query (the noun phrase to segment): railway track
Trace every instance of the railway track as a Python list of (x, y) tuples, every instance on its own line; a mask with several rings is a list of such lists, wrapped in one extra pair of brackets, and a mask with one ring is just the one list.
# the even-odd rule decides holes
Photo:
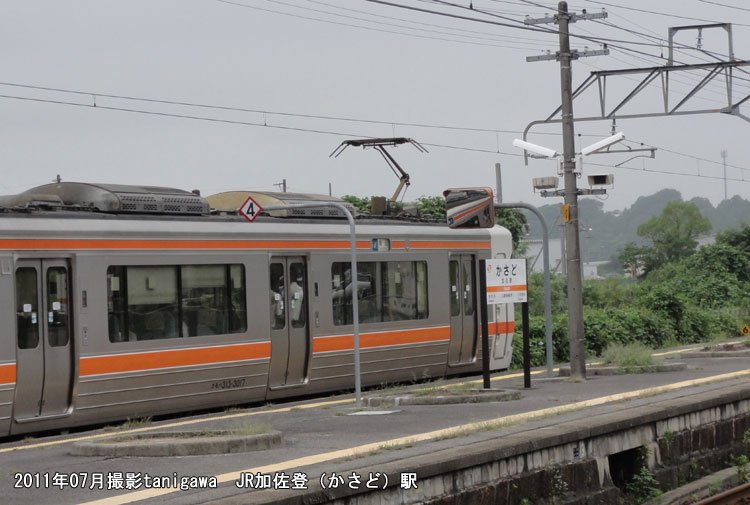
[(750, 483), (736, 487), (724, 492), (705, 499), (693, 505), (742, 505), (746, 504), (750, 505)]

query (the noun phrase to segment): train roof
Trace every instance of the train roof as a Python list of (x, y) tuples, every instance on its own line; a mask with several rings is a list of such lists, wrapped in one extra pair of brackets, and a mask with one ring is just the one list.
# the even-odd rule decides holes
[[(360, 215), (352, 205), (336, 197), (306, 193), (281, 193), (243, 190), (225, 192), (203, 198), (197, 190), (190, 192), (170, 187), (72, 182), (57, 182), (36, 187), (16, 195), (0, 196), (0, 216), (63, 220), (100, 220), (110, 222), (147, 221), (228, 223), (233, 222), (246, 223), (238, 210), (249, 196), (263, 207), (287, 205), (291, 208), (261, 214), (255, 222), (302, 224), (346, 224), (344, 214), (337, 208), (326, 206), (326, 202), (337, 202), (347, 207), (357, 220), (358, 224), (389, 226), (406, 226), (413, 225), (445, 227), (445, 221), (429, 217), (407, 216), (374, 216)], [(298, 203), (320, 204), (319, 208), (293, 208)]]

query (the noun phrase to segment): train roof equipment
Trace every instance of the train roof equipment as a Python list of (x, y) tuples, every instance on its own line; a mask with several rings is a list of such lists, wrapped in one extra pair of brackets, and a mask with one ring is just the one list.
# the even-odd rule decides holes
[(296, 204), (320, 204), (319, 208), (299, 208), (291, 207), (287, 209), (269, 211), (267, 214), (273, 217), (337, 218), (346, 218), (340, 210), (332, 206), (326, 206), (326, 202), (334, 202), (342, 204), (354, 215), (356, 214), (354, 206), (338, 198), (326, 195), (306, 193), (269, 192), (247, 191), (228, 191), (209, 196), (207, 200), (213, 210), (222, 213), (234, 213), (241, 207), (248, 197), (252, 197), (261, 207), (280, 206), (292, 206)]
[(330, 156), (337, 157), (349, 146), (361, 147), (363, 148), (372, 147), (380, 153), (394, 173), (399, 179), (399, 185), (389, 201), (396, 202), (403, 189), (410, 185), (410, 176), (401, 167), (385, 148), (408, 143), (412, 145), (421, 152), (429, 152), (420, 144), (411, 138), (400, 137), (396, 138), (373, 138), (348, 140), (344, 141), (332, 152)]
[(58, 182), (35, 187), (16, 195), (0, 196), (0, 206), (10, 209), (40, 207), (56, 209), (94, 211), (117, 214), (157, 214), (180, 215), (210, 215), (210, 206), (207, 200), (196, 193), (168, 187), (84, 183), (74, 182)]

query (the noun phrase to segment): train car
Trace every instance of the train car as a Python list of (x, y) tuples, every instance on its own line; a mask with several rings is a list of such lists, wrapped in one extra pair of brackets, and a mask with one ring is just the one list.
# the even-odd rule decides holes
[[(352, 289), (357, 289), (361, 351), (361, 376), (363, 387), (481, 370), (477, 267), (479, 259), (511, 257), (511, 235), (506, 229), (450, 230), (444, 225), (381, 219), (357, 219), (357, 279), (351, 277), (349, 225), (339, 212), (327, 207), (260, 217), (251, 223), (236, 214), (212, 210), (208, 200), (194, 193), (168, 188), (63, 182), (38, 187), (18, 195), (0, 198), (0, 435), (9, 435), (146, 416), (347, 389), (354, 387)], [(490, 311), (491, 361), (493, 370), (509, 367), (514, 314), (501, 305)], [(328, 197), (277, 194), (277, 202), (321, 201)]]

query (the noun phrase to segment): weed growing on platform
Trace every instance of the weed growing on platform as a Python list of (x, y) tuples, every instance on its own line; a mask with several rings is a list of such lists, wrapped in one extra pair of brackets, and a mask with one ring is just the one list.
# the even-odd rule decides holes
[(244, 422), (235, 426), (231, 429), (232, 433), (241, 436), (250, 436), (263, 434), (268, 433), (271, 429), (271, 425), (264, 423), (260, 423)]
[(438, 441), (451, 439), (469, 436), (477, 431), (481, 430), (481, 428), (476, 429), (462, 428), (438, 436), (433, 440)]
[(657, 360), (652, 356), (653, 350), (642, 343), (637, 342), (626, 345), (618, 343), (610, 344), (602, 354), (601, 358), (605, 364), (615, 364), (623, 368), (626, 373), (636, 367), (644, 367), (662, 363), (661, 360)]
[(125, 421), (121, 427), (127, 429), (131, 429), (140, 427), (145, 425), (151, 423), (151, 416), (145, 417), (139, 417), (129, 418)]
[(400, 449), (410, 448), (415, 446), (416, 442), (412, 440), (408, 440), (408, 441), (396, 444), (392, 443), (388, 443), (382, 444), (377, 448), (380, 450), (387, 451), (402, 450)]
[[(400, 443), (387, 443), (381, 444), (376, 448), (372, 449), (366, 453), (362, 453), (354, 457), (374, 456), (384, 451), (392, 451), (404, 449), (413, 447), (416, 445), (416, 441), (412, 440), (407, 440), (406, 442)], [(343, 460), (345, 461), (349, 459), (355, 459), (353, 458), (348, 458)]]
[(746, 347), (750, 347), (750, 338), (749, 338), (747, 339), (743, 342), (743, 345)]
[(375, 388), (375, 391), (380, 395), (388, 396), (389, 395), (394, 395), (404, 391), (405, 389), (405, 384), (383, 382), (385, 383), (381, 383), (379, 387)]

